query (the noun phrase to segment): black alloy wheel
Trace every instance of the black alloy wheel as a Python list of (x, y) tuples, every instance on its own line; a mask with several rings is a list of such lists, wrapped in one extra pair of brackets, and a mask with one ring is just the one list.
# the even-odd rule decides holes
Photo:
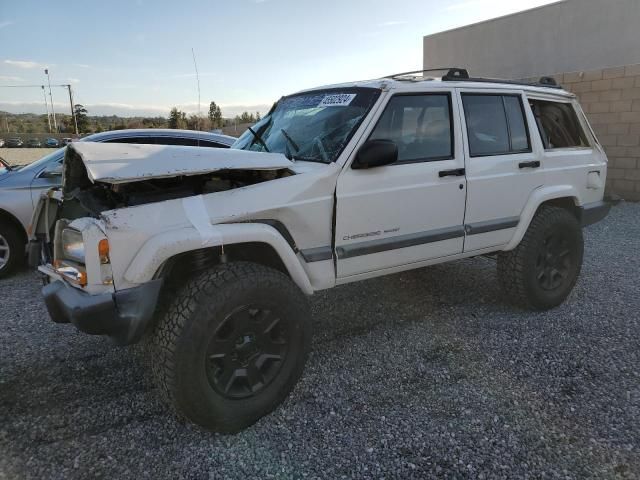
[(572, 258), (569, 239), (560, 232), (553, 232), (547, 235), (541, 246), (537, 260), (536, 267), (537, 279), (541, 288), (547, 291), (555, 290), (562, 286), (567, 280), (572, 266)]
[(289, 348), (289, 332), (286, 321), (267, 309), (262, 309), (252, 306), (242, 306), (231, 313), (222, 321), (209, 342), (205, 366), (208, 380), (212, 387), (221, 395), (227, 398), (236, 399), (248, 398), (257, 394), (270, 384), (279, 372), (286, 358)]

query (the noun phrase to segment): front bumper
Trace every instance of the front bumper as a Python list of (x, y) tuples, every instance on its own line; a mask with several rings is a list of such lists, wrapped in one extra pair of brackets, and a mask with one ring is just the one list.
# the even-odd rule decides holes
[(153, 316), (162, 284), (162, 279), (157, 279), (146, 283), (138, 287), (107, 293), (93, 295), (68, 285), (63, 280), (57, 280), (45, 286), (42, 291), (45, 303), (52, 320), (58, 323), (72, 323), (81, 331), (89, 334), (100, 335), (108, 335), (121, 345), (136, 343), (141, 338)]
[(607, 216), (611, 208), (611, 203), (604, 200), (598, 202), (588, 203), (580, 207), (579, 214), (579, 218), (583, 227), (599, 222)]

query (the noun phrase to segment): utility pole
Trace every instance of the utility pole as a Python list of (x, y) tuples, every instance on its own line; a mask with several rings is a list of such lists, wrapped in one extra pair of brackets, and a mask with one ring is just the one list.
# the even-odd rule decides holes
[(48, 69), (43, 70), (47, 76), (48, 82), (49, 90), (51, 105), (51, 111), (52, 113), (55, 132), (58, 133), (57, 124), (56, 120), (54, 107), (51, 89), (50, 78)]
[(45, 87), (44, 85), (41, 86), (43, 93), (43, 97), (44, 99), (47, 116), (49, 133), (51, 133), (51, 120), (48, 107), (48, 103), (46, 98), (46, 94)]
[(76, 135), (79, 135), (77, 120), (74, 107), (72, 92), (71, 84), (67, 84), (68, 91), (71, 109), (71, 114), (74, 122)]

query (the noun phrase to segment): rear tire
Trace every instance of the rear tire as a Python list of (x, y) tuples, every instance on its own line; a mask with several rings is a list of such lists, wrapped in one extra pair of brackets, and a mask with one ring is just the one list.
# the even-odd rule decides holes
[(187, 282), (175, 295), (147, 342), (153, 378), (162, 396), (179, 415), (209, 430), (230, 433), (243, 429), (275, 409), (285, 398), (301, 376), (310, 347), (311, 337), (310, 313), (306, 297), (284, 273), (256, 264), (235, 262), (213, 267)]
[(25, 245), (21, 234), (13, 225), (6, 223), (0, 223), (0, 278), (6, 277), (15, 271), (16, 268), (21, 264), (24, 259), (25, 249)]
[(537, 310), (546, 310), (559, 305), (565, 300), (574, 287), (580, 273), (583, 259), (583, 239), (581, 227), (576, 217), (566, 210), (558, 207), (542, 206), (534, 217), (519, 245), (512, 251), (499, 253), (498, 258), (498, 278), (502, 288), (510, 301), (526, 308)]

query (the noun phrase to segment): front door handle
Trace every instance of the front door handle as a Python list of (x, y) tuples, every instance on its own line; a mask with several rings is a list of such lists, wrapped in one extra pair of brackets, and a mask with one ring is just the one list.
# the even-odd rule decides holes
[(459, 169), (445, 170), (439, 172), (439, 177), (454, 176), (464, 176), (465, 174), (465, 169), (463, 168), (457, 168)]
[(537, 168), (541, 166), (540, 161), (536, 161), (528, 161), (519, 163), (519, 168)]

